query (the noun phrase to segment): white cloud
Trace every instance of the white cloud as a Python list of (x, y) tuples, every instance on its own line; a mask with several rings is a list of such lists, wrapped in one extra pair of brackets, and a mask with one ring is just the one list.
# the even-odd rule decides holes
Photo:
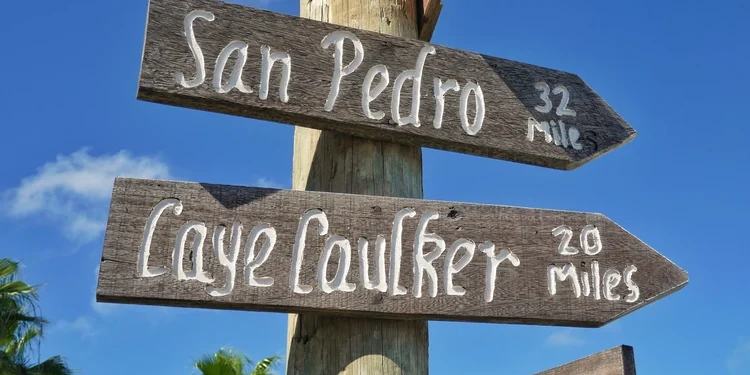
[(96, 328), (94, 323), (91, 318), (85, 316), (81, 316), (73, 321), (62, 320), (55, 323), (50, 327), (50, 331), (54, 333), (76, 334), (83, 338), (89, 338), (97, 335), (98, 331)]
[(747, 374), (750, 370), (750, 340), (740, 338), (738, 344), (726, 360), (726, 364), (727, 368), (731, 374)]
[(257, 179), (254, 185), (254, 186), (264, 188), (271, 188), (280, 189), (284, 188), (283, 185), (265, 177), (262, 177)]
[(124, 150), (114, 154), (90, 156), (88, 148), (83, 148), (69, 155), (58, 155), (55, 161), (46, 163), (38, 169), (37, 173), (23, 179), (17, 188), (4, 192), (5, 203), (9, 216), (16, 218), (40, 216), (61, 225), (63, 234), (68, 238), (83, 243), (96, 239), (105, 229), (107, 213), (107, 203), (111, 195), (114, 178), (119, 176), (126, 177), (157, 179), (170, 179), (170, 174), (167, 165), (154, 157), (143, 156), (137, 157)]
[(547, 337), (546, 341), (547, 345), (556, 346), (582, 346), (586, 342), (581, 338), (575, 336), (572, 329), (565, 329), (556, 332)]

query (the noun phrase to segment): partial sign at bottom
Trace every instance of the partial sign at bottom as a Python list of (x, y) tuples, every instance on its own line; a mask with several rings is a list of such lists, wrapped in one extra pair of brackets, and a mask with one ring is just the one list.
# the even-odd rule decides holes
[(631, 346), (622, 345), (617, 347), (601, 352), (537, 374), (535, 375), (636, 375), (634, 351)]
[(307, 312), (388, 318), (446, 320), (598, 327), (682, 288), (689, 279), (684, 271), (601, 214), (594, 214), (425, 200), (119, 178), (115, 181), (100, 270), (97, 301), (109, 302), (284, 312)]

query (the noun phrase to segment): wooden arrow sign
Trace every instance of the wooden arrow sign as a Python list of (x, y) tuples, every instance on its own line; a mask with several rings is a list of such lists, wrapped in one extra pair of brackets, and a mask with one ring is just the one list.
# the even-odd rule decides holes
[(598, 327), (682, 288), (688, 281), (687, 273), (601, 214), (595, 214), (397, 198), (119, 178), (115, 182), (104, 245), (97, 292), (97, 301), (227, 309), (290, 312), (322, 312), (329, 314), (388, 318), (446, 320)]
[(634, 352), (633, 347), (622, 345), (611, 349), (591, 355), (558, 367), (536, 374), (537, 375), (636, 375), (636, 370)]
[(576, 75), (555, 70), (402, 38), (210, 0), (151, 0), (150, 4), (138, 94), (139, 99), (185, 107), (346, 133), (360, 137), (477, 155), (559, 169), (573, 169), (632, 140), (637, 134), (616, 112)]

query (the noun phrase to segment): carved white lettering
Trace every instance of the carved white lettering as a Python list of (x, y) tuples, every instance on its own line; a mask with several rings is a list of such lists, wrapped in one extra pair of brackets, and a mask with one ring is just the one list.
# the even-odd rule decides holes
[(416, 214), (415, 210), (410, 208), (404, 208), (395, 215), (392, 232), (391, 243), (390, 271), (389, 274), (389, 295), (393, 296), (406, 294), (407, 292), (404, 287), (399, 285), (400, 269), (402, 250), (403, 221), (405, 217), (413, 218)]
[[(414, 265), (413, 269), (414, 273), (413, 295), (417, 298), (420, 298), (422, 294), (422, 284), (424, 272), (426, 272), (430, 280), (428, 284), (428, 292), (431, 297), (437, 297), (438, 278), (436, 271), (432, 264), (445, 250), (445, 241), (438, 235), (434, 233), (426, 233), (426, 229), (429, 221), (439, 218), (439, 214), (435, 211), (430, 210), (424, 213), (419, 222), (414, 241)], [(435, 244), (435, 249), (424, 255), (424, 247), (426, 243), (431, 243)]]
[(551, 120), (550, 122), (544, 121), (540, 122), (533, 117), (529, 117), (527, 121), (527, 140), (534, 141), (535, 130), (536, 131), (543, 133), (545, 137), (545, 141), (548, 143), (554, 142), (555, 145), (567, 148), (572, 147), (577, 150), (582, 150), (584, 146), (579, 142), (580, 136), (580, 132), (576, 127), (572, 126), (568, 127), (564, 122)]
[[(592, 281), (590, 281), (589, 272), (585, 271), (585, 263), (581, 263), (584, 268), (581, 272), (579, 281), (576, 269), (572, 263), (566, 264), (562, 268), (554, 265), (548, 266), (548, 288), (551, 295), (556, 294), (558, 278), (562, 282), (570, 277), (574, 290), (575, 297), (579, 298), (581, 294), (585, 296), (591, 296), (593, 288), (593, 296), (596, 301), (602, 299), (602, 294), (606, 300), (615, 301), (620, 300), (621, 296), (613, 291), (624, 278), (627, 287), (630, 292), (625, 298), (625, 302), (632, 303), (638, 300), (640, 293), (638, 286), (632, 281), (632, 274), (638, 270), (634, 265), (627, 266), (621, 276), (619, 271), (612, 269), (607, 270), (601, 275), (599, 261), (593, 260), (590, 268)], [(590, 224), (583, 227), (580, 233), (579, 240), (584, 253), (591, 256), (599, 255), (603, 249), (601, 236), (597, 227)], [(578, 254), (578, 250), (568, 245), (573, 234), (573, 230), (563, 224), (552, 231), (555, 236), (563, 235), (563, 237), (557, 250), (559, 254), (568, 256)]]
[(559, 85), (551, 92), (556, 95), (562, 94), (561, 104), (557, 108), (555, 113), (559, 116), (576, 116), (576, 112), (572, 109), (567, 108), (569, 101), (570, 96), (567, 88), (563, 85)]
[(236, 262), (239, 254), (242, 231), (242, 224), (238, 221), (234, 223), (231, 234), (230, 253), (228, 257), (224, 251), (224, 239), (226, 228), (224, 225), (217, 226), (214, 231), (213, 242), (214, 255), (218, 259), (220, 264), (226, 269), (226, 279), (225, 286), (221, 289), (210, 286), (205, 287), (208, 294), (215, 297), (225, 296), (231, 293), (234, 287), (236, 271)]
[[(243, 93), (252, 93), (254, 88), (259, 88), (259, 99), (268, 100), (272, 70), (276, 62), (282, 63), (279, 87), (279, 98), (282, 103), (288, 103), (291, 74), (291, 55), (286, 52), (272, 52), (272, 48), (265, 44), (260, 47), (261, 55), (260, 84), (256, 86), (243, 84), (243, 73), (248, 57), (248, 43), (236, 39), (225, 46), (217, 57), (214, 71), (213, 88), (217, 93), (226, 94), (235, 89)], [(405, 70), (395, 77), (390, 104), (391, 122), (399, 126), (411, 125), (421, 127), (420, 112), (422, 79), (427, 57), (436, 54), (436, 47), (427, 44), (420, 49), (413, 69)], [(462, 128), (468, 135), (475, 136), (481, 131), (486, 113), (486, 105), (482, 89), (477, 81), (469, 82), (462, 89), (456, 79), (448, 79), (444, 84), (440, 77), (434, 77), (435, 114), (432, 124), (435, 129), (441, 129), (445, 110), (445, 97), (450, 91), (461, 92), (459, 99), (459, 115)], [(343, 78), (355, 72), (364, 61), (364, 47), (359, 38), (352, 32), (339, 30), (327, 34), (320, 42), (321, 49), (328, 50), (333, 46), (333, 71), (329, 91), (323, 108), (328, 112), (333, 111), (340, 92)], [(362, 94), (361, 105), (365, 117), (371, 120), (384, 120), (387, 110), (372, 110), (371, 105), (390, 85), (390, 75), (386, 64), (377, 64), (370, 68), (364, 78), (361, 89)], [(204, 82), (206, 73), (204, 57), (194, 32), (194, 22), (199, 18), (214, 22), (215, 16), (208, 12), (197, 10), (190, 13), (184, 20), (184, 34), (195, 61), (196, 73), (194, 78), (188, 82), (182, 72), (175, 72), (175, 80), (185, 88), (196, 88)], [(400, 107), (402, 92), (407, 80), (411, 80), (411, 107), (406, 116), (402, 116)], [(553, 106), (549, 99), (550, 89), (546, 83), (540, 82), (535, 86), (544, 93), (540, 95), (545, 101), (545, 107), (536, 107), (548, 113)], [(223, 81), (226, 66), (235, 51), (237, 57), (227, 81)], [(347, 53), (347, 57), (354, 55), (348, 63), (344, 61), (344, 46), (347, 39), (353, 44), (353, 53)], [(469, 99), (474, 99), (474, 119), (469, 119)], [(555, 87), (563, 96), (564, 101), (570, 97), (564, 87)], [(549, 128), (549, 122), (536, 123), (535, 128), (543, 132), (542, 126)], [(533, 141), (533, 122), (529, 119), (529, 138)], [(569, 114), (571, 110), (559, 107), (558, 112)], [(577, 139), (581, 136), (576, 129), (573, 138)], [(572, 146), (580, 149), (580, 144), (571, 141)], [(552, 130), (548, 128), (546, 136), (551, 137)], [(379, 75), (381, 80), (374, 84)]]
[(291, 272), (290, 273), (290, 286), (295, 293), (308, 294), (313, 290), (312, 286), (306, 285), (300, 285), (299, 281), (304, 252), (306, 235), (309, 224), (314, 219), (320, 222), (318, 234), (322, 236), (328, 234), (328, 221), (325, 213), (318, 209), (313, 209), (306, 212), (301, 218), (299, 224), (295, 241), (293, 248)]
[(444, 112), (445, 94), (449, 91), (453, 91), (457, 92), (460, 90), (460, 86), (455, 79), (450, 79), (443, 83), (440, 78), (436, 77), (434, 79), (434, 94), (436, 101), (436, 105), (435, 116), (433, 120), (433, 127), (436, 129), (440, 129), (442, 125), (442, 120)]
[(528, 122), (528, 127), (527, 138), (530, 142), (534, 140), (534, 132), (535, 130), (543, 133), (545, 137), (545, 141), (549, 144), (553, 140), (550, 128), (549, 123), (545, 121), (539, 122), (535, 119), (533, 117), (529, 117)]
[(601, 279), (599, 263), (597, 261), (593, 261), (592, 264), (593, 281), (594, 287), (594, 296), (595, 300), (601, 300)]
[(206, 74), (205, 71), (205, 65), (203, 53), (195, 37), (193, 24), (196, 19), (201, 18), (210, 22), (214, 21), (215, 18), (213, 14), (209, 12), (201, 10), (194, 10), (187, 15), (184, 21), (184, 33), (195, 62), (196, 76), (188, 82), (182, 72), (176, 72), (175, 77), (177, 83), (186, 88), (194, 88), (199, 86), (204, 83)]
[[(462, 127), (468, 135), (476, 135), (481, 130), (483, 123), (485, 112), (485, 104), (482, 90), (478, 83), (472, 82), (468, 82), (464, 87), (461, 94), (459, 111), (461, 120)], [(470, 125), (468, 117), (468, 107), (469, 95), (473, 93), (474, 94), (475, 100), (475, 116), (474, 120)]]
[(540, 106), (538, 105), (534, 108), (539, 112), (544, 113), (548, 113), (552, 109), (553, 105), (549, 97), (550, 89), (548, 84), (544, 82), (539, 82), (535, 84), (535, 88), (539, 91), (541, 91), (540, 97), (544, 102), (544, 106)]
[(568, 132), (565, 124), (562, 120), (558, 120), (558, 124), (560, 128), (561, 140), (562, 144), (564, 148), (568, 148), (569, 146), (568, 137), (567, 132)]
[[(580, 236), (580, 243), (585, 253), (589, 255), (597, 255), (602, 249), (602, 242), (600, 234), (598, 228), (592, 225), (586, 225), (582, 230)], [(589, 241), (589, 237), (593, 237), (593, 244)]]
[[(494, 300), (499, 266), (506, 260), (514, 267), (520, 266), (520, 259), (508, 249), (503, 249), (497, 254), (494, 242), (487, 241), (479, 245), (467, 238), (459, 238), (448, 247), (441, 236), (428, 230), (429, 223), (440, 218), (436, 210), (427, 210), (421, 215), (414, 234), (413, 249), (413, 272), (412, 295), (417, 298), (422, 298), (423, 284), (427, 284), (427, 295), (436, 298), (441, 280), (447, 296), (464, 296), (469, 292), (460, 285), (454, 284), (454, 276), (470, 265), (477, 250), (486, 255), (484, 300), (488, 303)], [(575, 256), (580, 261), (580, 270), (572, 263), (548, 265), (546, 275), (549, 295), (557, 295), (561, 284), (569, 281), (575, 298), (592, 297), (597, 300), (636, 302), (640, 299), (640, 290), (633, 277), (637, 270), (636, 265), (629, 265), (621, 272), (616, 269), (606, 269), (602, 275), (599, 261), (593, 259), (588, 267), (586, 256), (600, 255), (603, 250), (601, 233), (595, 225), (587, 224), (581, 230), (579, 238), (582, 251), (569, 245), (575, 231), (566, 225), (559, 225), (552, 230), (553, 236), (561, 238), (556, 250), (561, 256)], [(416, 210), (406, 207), (397, 212), (392, 225), (390, 256), (390, 268), (386, 268), (386, 236), (379, 233), (374, 243), (375, 271), (370, 273), (368, 238), (360, 237), (357, 244), (359, 260), (359, 280), (366, 290), (374, 290), (394, 296), (407, 294), (407, 289), (399, 284), (402, 256), (404, 219), (416, 217)], [(178, 280), (195, 280), (207, 285), (215, 282), (204, 269), (203, 253), (207, 230), (203, 222), (191, 220), (185, 222), (178, 230), (172, 253), (172, 264), (174, 275)], [(350, 240), (342, 236), (334, 235), (327, 238), (319, 255), (315, 280), (322, 293), (354, 292), (358, 285), (347, 281), (353, 259)], [(238, 220), (233, 223), (229, 250), (225, 250), (226, 225), (216, 225), (212, 239), (214, 261), (206, 264), (218, 264), (224, 272), (226, 281), (221, 285), (208, 285), (204, 288), (211, 297), (222, 297), (231, 294), (234, 289), (243, 231), (243, 224)], [(246, 285), (252, 287), (270, 287), (274, 285), (274, 277), (255, 277), (255, 271), (269, 259), (277, 240), (276, 230), (269, 224), (261, 224), (254, 227), (248, 236), (245, 246), (244, 271)], [(293, 293), (306, 294), (312, 292), (313, 287), (300, 282), (308, 229), (313, 220), (318, 220), (316, 233), (322, 237), (329, 233), (329, 224), (326, 213), (319, 209), (310, 209), (300, 217), (292, 252), (289, 284)], [(160, 201), (152, 210), (145, 224), (136, 268), (140, 277), (151, 277), (166, 274), (166, 268), (148, 268), (148, 261), (152, 240), (158, 220), (166, 210), (172, 209), (177, 216), (181, 215), (184, 207), (178, 199), (168, 198)], [(338, 250), (338, 263), (335, 275), (330, 280), (328, 269), (334, 250)], [(435, 263), (444, 253), (446, 258), (440, 264), (443, 278), (439, 279)], [(191, 253), (192, 269), (186, 272), (185, 257), (187, 252)], [(615, 289), (622, 283), (630, 292), (622, 297)], [(256, 253), (256, 246), (260, 243), (262, 248)]]
[(154, 207), (148, 219), (144, 228), (143, 235), (137, 261), (137, 272), (140, 277), (153, 277), (162, 275), (166, 273), (167, 269), (163, 267), (153, 268), (148, 268), (148, 262), (152, 240), (156, 225), (163, 212), (171, 207), (175, 215), (178, 216), (183, 212), (183, 204), (177, 199), (168, 198), (161, 201)]
[(637, 301), (640, 295), (639, 287), (633, 282), (632, 278), (633, 274), (637, 271), (637, 268), (633, 265), (627, 267), (624, 271), (624, 276), (626, 285), (630, 292), (630, 293), (627, 297), (626, 295), (625, 302), (632, 303)]
[[(254, 274), (255, 270), (263, 264), (268, 258), (275, 245), (277, 237), (276, 230), (268, 224), (262, 224), (253, 228), (248, 238), (245, 248), (245, 281), (248, 286), (269, 287), (273, 285), (274, 281), (274, 277), (256, 277)], [(266, 237), (260, 252), (255, 258), (255, 247), (261, 235), (265, 235)]]
[(556, 122), (554, 120), (550, 121), (550, 127), (552, 131), (554, 143), (557, 147), (558, 146), (562, 145), (562, 141), (560, 131), (558, 127)]
[[(380, 120), (385, 117), (385, 113), (382, 111), (371, 112), (370, 107), (370, 103), (378, 97), (386, 88), (389, 82), (389, 74), (386, 66), (381, 64), (373, 66), (368, 72), (364, 79), (362, 89), (362, 108), (365, 115), (368, 119)], [(377, 75), (381, 75), (381, 79), (374, 89), (370, 89), (374, 80)]]
[[(354, 72), (362, 62), (364, 57), (364, 49), (361, 42), (353, 33), (346, 31), (334, 31), (326, 36), (321, 43), (322, 49), (327, 49), (334, 43), (334, 71), (331, 83), (331, 88), (325, 106), (325, 110), (330, 112), (334, 108), (335, 102), (339, 93), (341, 78)], [(343, 51), (345, 39), (349, 39), (354, 45), (354, 58), (349, 64), (343, 67)]]
[(579, 251), (578, 249), (569, 245), (570, 240), (572, 239), (573, 233), (572, 229), (564, 224), (553, 229), (552, 234), (556, 237), (562, 235), (562, 238), (559, 245), (558, 249), (558, 253), (562, 255), (576, 255)]
[[(337, 290), (347, 292), (355, 291), (356, 286), (346, 281), (351, 262), (351, 248), (350, 243), (346, 238), (339, 236), (331, 236), (325, 243), (323, 250), (321, 254), (318, 266), (318, 287), (325, 293), (331, 293)], [(336, 275), (333, 281), (329, 281), (326, 276), (327, 270), (327, 265), (334, 247), (338, 247), (339, 251), (339, 260)]]
[(365, 238), (360, 238), (358, 242), (358, 251), (360, 263), (360, 272), (361, 282), (367, 290), (377, 290), (381, 292), (386, 292), (388, 288), (386, 276), (385, 259), (385, 239), (382, 235), (378, 235), (375, 244), (376, 259), (375, 280), (371, 281), (369, 277), (368, 254), (368, 240)]
[[(556, 121), (553, 120), (541, 122), (529, 117), (527, 138), (530, 142), (534, 140), (534, 130), (540, 131), (545, 133), (545, 139), (547, 143), (554, 141), (555, 145), (567, 148), (571, 147), (576, 150), (582, 150), (583, 146), (578, 142), (581, 135), (580, 131), (574, 126), (569, 126), (560, 120)], [(568, 107), (570, 96), (568, 89), (563, 85), (557, 85), (551, 92), (555, 95), (562, 95), (561, 101), (555, 112), (556, 116), (576, 116), (576, 111)], [(535, 106), (535, 110), (541, 113), (549, 113), (553, 107), (553, 104), (549, 97), (550, 92), (550, 88), (548, 84), (544, 82), (539, 82), (534, 85), (535, 89), (541, 92), (540, 97), (544, 103), (544, 107), (539, 105)]]
[[(415, 68), (410, 70), (406, 70), (397, 77), (394, 83), (392, 96), (391, 111), (392, 118), (395, 123), (400, 126), (409, 124), (413, 124), (416, 128), (421, 125), (419, 119), (420, 95), (422, 74), (427, 55), (433, 55), (437, 52), (433, 46), (424, 46), (418, 56)], [(400, 98), (402, 89), (404, 84), (407, 79), (412, 79), (412, 105), (409, 117), (402, 118), (400, 114)]]
[(589, 279), (588, 274), (586, 271), (582, 271), (580, 278), (583, 285), (583, 295), (586, 296), (590, 296), (591, 292), (590, 282)]
[(518, 267), (520, 265), (520, 261), (518, 257), (508, 249), (501, 250), (499, 254), (495, 255), (495, 244), (491, 242), (485, 242), (479, 246), (479, 251), (485, 253), (488, 258), (486, 269), (485, 293), (484, 296), (485, 302), (491, 302), (494, 298), (494, 294), (497, 275), (497, 269), (500, 264), (507, 259), (509, 260), (514, 267)]
[[(467, 239), (459, 239), (453, 243), (448, 251), (444, 264), (444, 270), (443, 274), (444, 278), (444, 285), (447, 295), (452, 295), (461, 296), (467, 292), (463, 287), (453, 284), (453, 275), (461, 271), (469, 264), (473, 257), (476, 247), (475, 243)], [(460, 249), (466, 249), (465, 253), (458, 262), (454, 264), (454, 259)]]
[(605, 284), (604, 287), (604, 295), (607, 300), (613, 301), (620, 300), (620, 294), (613, 293), (613, 289), (622, 281), (622, 277), (618, 270), (610, 269), (605, 272), (603, 276)]
[[(227, 93), (235, 88), (243, 93), (251, 93), (254, 91), (250, 88), (245, 86), (242, 80), (242, 75), (247, 59), (248, 44), (240, 41), (232, 41), (222, 50), (217, 60), (213, 80), (214, 90), (218, 93)], [(231, 73), (229, 81), (226, 84), (222, 83), (224, 70), (229, 58), (235, 50), (238, 56)]]
[(568, 132), (570, 140), (571, 145), (574, 149), (578, 150), (582, 150), (584, 148), (583, 147), (578, 141), (580, 137), (580, 133), (576, 127), (570, 127), (569, 131)]
[[(552, 94), (557, 95), (563, 94), (560, 105), (556, 108), (556, 114), (559, 116), (576, 116), (576, 113), (573, 109), (567, 108), (570, 98), (568, 89), (563, 85), (558, 85), (552, 90)], [(553, 104), (549, 97), (550, 92), (550, 88), (548, 84), (544, 82), (538, 82), (534, 86), (539, 92), (541, 90), (540, 97), (544, 102), (544, 106), (535, 105), (535, 110), (541, 113), (549, 113), (553, 107)]]
[(581, 298), (581, 288), (576, 269), (572, 263), (568, 263), (561, 268), (554, 265), (548, 265), (548, 290), (551, 295), (555, 295), (557, 292), (557, 277), (561, 282), (568, 278), (571, 280), (574, 290), (574, 294), (576, 298)]
[(261, 76), (261, 83), (259, 95), (260, 99), (265, 100), (267, 99), (270, 82), (270, 76), (273, 66), (276, 61), (282, 61), (282, 73), (279, 88), (279, 97), (281, 101), (285, 103), (289, 101), (288, 92), (288, 88), (291, 72), (291, 58), (289, 54), (284, 52), (278, 52), (270, 53), (271, 47), (264, 45), (261, 48), (262, 59)]
[[(214, 280), (209, 278), (203, 271), (203, 248), (207, 232), (207, 228), (203, 223), (196, 221), (188, 221), (179, 229), (173, 254), (173, 270), (178, 280), (196, 280), (208, 284), (212, 283)], [(193, 255), (192, 260), (193, 266), (192, 270), (187, 273), (184, 272), (183, 263), (185, 252), (185, 248), (188, 235), (190, 231), (195, 231), (194, 241), (191, 250)]]

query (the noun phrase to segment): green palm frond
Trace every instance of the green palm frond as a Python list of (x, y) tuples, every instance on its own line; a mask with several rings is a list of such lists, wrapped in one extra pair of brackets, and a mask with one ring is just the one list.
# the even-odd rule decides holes
[(12, 277), (17, 274), (18, 270), (19, 263), (6, 258), (2, 258), (4, 259), (0, 259), (0, 279), (5, 278)]
[(57, 356), (50, 358), (43, 362), (36, 365), (29, 366), (26, 360), (22, 358), (8, 355), (0, 351), (0, 374), (5, 375), (71, 375), (75, 373), (69, 368), (61, 357)]
[(0, 309), (0, 348), (7, 347), (12, 342), (18, 340), (17, 336), (19, 332), (25, 332), (32, 328), (39, 332), (39, 336), (41, 336), (41, 327), (48, 322), (41, 318), (26, 315), (21, 313), (9, 312), (4, 313), (2, 309)]
[(8, 355), (1, 351), (0, 352), (0, 374), (7, 375), (19, 375), (23, 374), (21, 369), (16, 362), (15, 358)]
[(19, 274), (19, 263), (3, 257), (0, 261), (0, 298), (15, 297), (25, 298), (26, 302), (38, 299), (38, 295), (35, 286), (32, 286), (22, 281), (18, 280)]
[[(223, 348), (211, 355), (207, 355), (203, 357), (198, 361), (194, 363), (195, 368), (199, 371), (201, 375), (273, 375), (272, 369), (282, 361), (279, 356), (271, 356), (260, 361), (257, 365), (253, 366), (253, 362), (245, 355), (238, 351), (230, 349)], [(253, 368), (251, 372), (249, 368)]]
[[(38, 294), (34, 287), (18, 279), (19, 275), (19, 263), (3, 257), (0, 261), (0, 348), (4, 348), (6, 352), (22, 350), (26, 345), (22, 338), (30, 328), (34, 327), (35, 337), (39, 336), (43, 325), (47, 323), (43, 318), (36, 316)], [(25, 344), (8, 348), (13, 341), (17, 344), (20, 342)]]
[(32, 375), (72, 375), (73, 371), (69, 369), (65, 362), (60, 356), (56, 356), (50, 358), (43, 362), (37, 365), (28, 368), (25, 374)]
[(270, 356), (260, 361), (256, 366), (251, 374), (252, 375), (273, 375), (272, 369), (277, 366), (281, 362), (281, 358), (277, 356)]
[(40, 317), (29, 315), (23, 312), (18, 311), (21, 309), (5, 309), (0, 306), (0, 325), (3, 321), (6, 325), (10, 326), (12, 322), (19, 326), (25, 327), (30, 326), (42, 327), (49, 322), (45, 319)]
[(36, 311), (36, 304), (38, 300), (38, 295), (36, 287), (28, 284), (18, 279), (18, 263), (5, 258), (0, 259), (0, 314), (11, 311), (16, 312)]
[(21, 281), (12, 281), (0, 285), (0, 297), (20, 295), (21, 294), (36, 295), (36, 292), (34, 288), (26, 283)]
[(0, 374), (5, 375), (69, 375), (73, 373), (67, 366), (62, 358), (57, 356), (37, 364), (30, 360), (29, 350), (31, 343), (40, 339), (42, 335), (42, 328), (48, 322), (37, 314), (38, 295), (36, 286), (29, 285), (19, 279), (19, 263), (8, 259), (0, 259)]
[(222, 348), (216, 354), (204, 356), (200, 361), (195, 363), (195, 367), (204, 375), (244, 375), (245, 369), (245, 365), (251, 363), (249, 359), (245, 355), (238, 352)]
[(41, 337), (41, 331), (34, 326), (28, 328), (18, 337), (11, 341), (5, 346), (4, 351), (6, 354), (13, 355), (17, 355), (22, 356), (25, 352), (29, 344), (35, 339)]

